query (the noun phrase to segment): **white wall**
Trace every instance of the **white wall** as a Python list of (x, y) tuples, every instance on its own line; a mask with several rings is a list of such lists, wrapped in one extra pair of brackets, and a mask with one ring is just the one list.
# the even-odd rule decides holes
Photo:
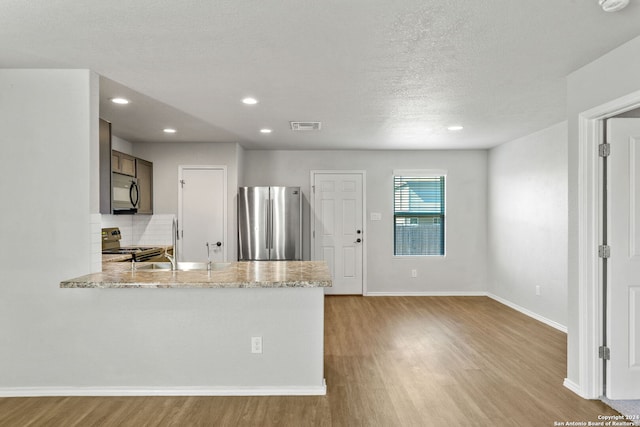
[(112, 149), (120, 152), (132, 155), (133, 153), (133, 144), (130, 142), (115, 135), (112, 135)]
[[(0, 395), (39, 393), (70, 394), (84, 390), (110, 390), (115, 393), (141, 389), (151, 392), (167, 389), (212, 389), (218, 387), (322, 387), (322, 289), (280, 290), (210, 289), (59, 289), (59, 281), (91, 272), (94, 237), (99, 241), (98, 188), (98, 78), (88, 70), (0, 70), (0, 143), (4, 150), (0, 160), (0, 199), (12, 202), (11, 209), (0, 209), (1, 242), (0, 249)], [(224, 163), (220, 157), (201, 158), (194, 154), (176, 159), (174, 163), (160, 157), (156, 173), (171, 169), (176, 161)], [(250, 336), (264, 336), (264, 354), (258, 357), (250, 353)], [(177, 189), (174, 179), (158, 177), (156, 185)], [(173, 212), (176, 205), (160, 196), (158, 208)], [(175, 147), (160, 146), (179, 157)], [(238, 305), (248, 308), (238, 312)]]
[(238, 178), (238, 187), (247, 185), (244, 183), (245, 177), (245, 172), (244, 168), (245, 164), (245, 154), (246, 150), (242, 146), (238, 145), (237, 156)]
[(78, 344), (69, 331), (77, 328), (77, 320), (85, 311), (76, 297), (63, 297), (58, 285), (61, 280), (91, 271), (91, 207), (97, 212), (97, 198), (92, 199), (91, 194), (97, 190), (97, 175), (93, 178), (91, 165), (92, 147), (97, 147), (97, 99), (91, 95), (97, 88), (97, 77), (86, 70), (0, 70), (0, 146), (4, 147), (0, 160), (0, 195), (4, 208), (0, 210), (2, 243), (0, 247), (0, 270), (3, 276), (0, 288), (0, 387), (21, 382), (46, 381), (48, 376), (45, 372), (69, 365), (69, 354)]
[(581, 297), (578, 271), (579, 201), (579, 134), (578, 117), (580, 113), (640, 90), (640, 60), (640, 36), (621, 46), (568, 76), (567, 80), (568, 124), (569, 203), (568, 298), (569, 302), (568, 323), (568, 368), (567, 379), (578, 387), (582, 387), (579, 369), (580, 357), (580, 335), (582, 331), (578, 314), (578, 303)]
[[(97, 87), (97, 80), (88, 71), (74, 70), (0, 70), (1, 97), (0, 102), (0, 144), (3, 148), (3, 154), (0, 158), (0, 195), (4, 208), (0, 210), (2, 242), (0, 256), (1, 271), (10, 273), (4, 277), (0, 292), (22, 289), (16, 282), (24, 280), (35, 286), (40, 280), (55, 281), (67, 275), (85, 272), (91, 268), (91, 224), (90, 209), (97, 211), (98, 197), (91, 197), (97, 190), (97, 169), (91, 168), (90, 159), (96, 159), (97, 98), (93, 98), (91, 88)], [(0, 304), (8, 302), (5, 298), (0, 298)]]
[[(488, 250), (489, 269), (488, 291), (495, 296), (564, 327), (567, 323), (567, 123), (564, 122), (489, 150), (488, 175)], [(540, 286), (540, 295), (536, 296), (536, 286)]]
[[(309, 224), (310, 170), (366, 170), (366, 199), (367, 219), (372, 211), (382, 213), (382, 221), (367, 221), (364, 238), (367, 242), (367, 292), (392, 293), (465, 293), (482, 292), (486, 290), (486, 174), (487, 152), (482, 150), (474, 151), (278, 151), (246, 150), (244, 154), (245, 185), (277, 185), (300, 186), (304, 194), (303, 211), (303, 257), (309, 260), (310, 252)], [(393, 257), (393, 169), (447, 169), (447, 257)], [(418, 278), (411, 278), (411, 269), (418, 269)]]

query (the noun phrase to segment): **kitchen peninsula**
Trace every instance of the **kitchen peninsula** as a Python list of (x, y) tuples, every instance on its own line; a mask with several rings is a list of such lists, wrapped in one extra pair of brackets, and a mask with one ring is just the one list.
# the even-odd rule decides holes
[[(60, 282), (61, 290), (73, 302), (92, 300), (109, 310), (110, 316), (97, 319), (79, 319), (79, 323), (100, 330), (105, 323), (118, 325), (118, 335), (103, 337), (105, 348), (127, 348), (122, 354), (130, 361), (126, 369), (120, 368), (97, 386), (79, 387), (73, 394), (88, 395), (148, 396), (153, 395), (224, 396), (239, 395), (326, 395), (324, 379), (324, 288), (332, 285), (328, 267), (325, 261), (261, 261), (249, 262), (213, 263), (211, 270), (174, 271), (150, 268), (158, 263), (103, 262), (103, 271)], [(135, 344), (135, 357), (131, 351), (134, 344), (123, 345), (124, 340)], [(102, 364), (108, 369), (114, 362), (107, 360)]]

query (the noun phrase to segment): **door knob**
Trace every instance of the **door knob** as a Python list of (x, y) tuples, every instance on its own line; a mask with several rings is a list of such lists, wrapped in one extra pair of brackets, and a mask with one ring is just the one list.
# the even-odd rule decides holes
[(363, 239), (359, 238), (353, 243), (360, 243), (362, 240)]
[(216, 241), (216, 246), (220, 247), (221, 245), (222, 247), (222, 242), (218, 241), (217, 243)]

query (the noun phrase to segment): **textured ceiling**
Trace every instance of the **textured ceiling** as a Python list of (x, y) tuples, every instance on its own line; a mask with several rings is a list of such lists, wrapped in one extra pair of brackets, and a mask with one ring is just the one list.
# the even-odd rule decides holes
[[(100, 114), (113, 122), (114, 134), (131, 141), (191, 141), (238, 142), (248, 148), (283, 149), (395, 149), (488, 148), (565, 120), (565, 78), (569, 73), (640, 34), (640, 3), (636, 0), (620, 13), (604, 13), (594, 0), (397, 0), (235, 0), (178, 2), (165, 0), (82, 2), (67, 0), (3, 0), (0, 9), (0, 66), (7, 68), (90, 68), (102, 76), (101, 101), (125, 92), (134, 102), (118, 109), (102, 101)], [(322, 121), (321, 132), (291, 132), (288, 121)], [(256, 106), (245, 106), (239, 101), (248, 94), (261, 100)], [(179, 132), (172, 136), (161, 134), (162, 127), (175, 126)], [(462, 132), (449, 132), (445, 127), (456, 124), (464, 125)], [(274, 129), (267, 136), (258, 132), (262, 126)]]

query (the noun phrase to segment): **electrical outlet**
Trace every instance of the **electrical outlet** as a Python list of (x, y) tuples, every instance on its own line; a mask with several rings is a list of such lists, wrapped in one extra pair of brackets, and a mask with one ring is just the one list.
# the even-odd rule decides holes
[(260, 354), (262, 353), (262, 338), (263, 337), (260, 336), (256, 337), (251, 337), (251, 353)]
[(417, 271), (416, 269), (412, 269), (411, 272), (411, 276), (412, 278), (416, 278), (417, 276)]
[(539, 296), (541, 295), (541, 289), (540, 285), (536, 285), (535, 292), (536, 290), (536, 295)]

